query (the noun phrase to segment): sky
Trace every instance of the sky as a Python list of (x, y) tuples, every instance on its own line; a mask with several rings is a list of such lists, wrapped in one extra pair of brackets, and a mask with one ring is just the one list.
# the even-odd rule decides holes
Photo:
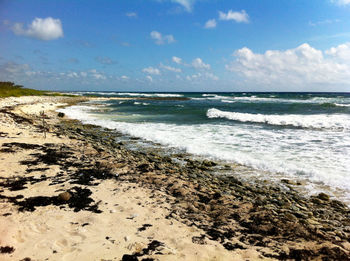
[(69, 91), (138, 91), (177, 92), (261, 91), (350, 92), (350, 0), (93, 0), (25, 0), (0, 0), (0, 81), (12, 81), (30, 88)]

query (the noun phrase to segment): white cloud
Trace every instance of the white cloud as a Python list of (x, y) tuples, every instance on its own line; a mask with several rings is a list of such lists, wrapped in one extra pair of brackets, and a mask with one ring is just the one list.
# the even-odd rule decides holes
[(67, 74), (67, 77), (72, 78), (78, 78), (79, 76), (79, 74), (75, 72), (71, 72)]
[(78, 71), (58, 72), (42, 71), (34, 70), (27, 64), (18, 64), (13, 62), (9, 62), (4, 64), (0, 65), (0, 78), (5, 79), (19, 81), (29, 82), (36, 79), (42, 82), (49, 81), (53, 79), (60, 80), (75, 81), (79, 81), (79, 83), (86, 83), (97, 82), (101, 80), (105, 80), (109, 77), (103, 72), (100, 72), (95, 69), (93, 69), (86, 71)]
[(108, 78), (104, 75), (105, 74), (99, 72), (95, 69), (92, 69), (87, 72), (91, 73), (89, 75), (93, 78), (99, 80), (104, 80)]
[(16, 74), (24, 72), (30, 70), (30, 66), (27, 64), (20, 64), (13, 62), (8, 62), (4, 64), (0, 67), (0, 70), (5, 72), (9, 74)]
[(217, 25), (217, 23), (215, 19), (211, 19), (209, 20), (205, 23), (204, 28), (208, 29), (215, 28)]
[(201, 58), (197, 58), (192, 61), (192, 66), (196, 69), (204, 69), (208, 70), (210, 69), (210, 65), (209, 64), (205, 64), (202, 60)]
[(124, 75), (120, 77), (122, 80), (129, 80), (129, 77)]
[(142, 71), (146, 73), (156, 75), (160, 75), (160, 70), (158, 68), (150, 67), (146, 67), (148, 68), (144, 68)]
[(346, 44), (342, 44), (336, 47), (333, 47), (326, 51), (325, 53), (330, 56), (336, 59), (347, 62), (349, 63), (350, 59), (350, 43), (344, 43)]
[(172, 60), (174, 63), (181, 64), (182, 63), (182, 59), (178, 57), (174, 56), (173, 55)]
[(238, 23), (249, 23), (249, 17), (245, 10), (243, 10), (240, 12), (235, 12), (231, 10), (230, 10), (226, 13), (219, 11), (219, 19), (221, 20), (230, 21), (228, 20), (233, 20)]
[(132, 18), (137, 18), (138, 16), (139, 15), (135, 12), (129, 12), (125, 14), (127, 17)]
[(194, 4), (196, 0), (172, 0), (172, 2), (177, 3), (183, 6), (186, 11), (188, 12), (192, 12)]
[(174, 72), (180, 73), (183, 71), (179, 68), (177, 68), (161, 64), (160, 63), (160, 67), (166, 70)]
[(153, 82), (153, 78), (152, 77), (148, 75), (147, 77), (146, 75), (146, 79), (147, 79), (151, 82)]
[(173, 35), (165, 35), (163, 36), (160, 32), (156, 31), (152, 31), (150, 34), (151, 38), (155, 40), (155, 43), (159, 45), (166, 44), (170, 44), (175, 42), (175, 37), (174, 39)]
[(350, 0), (331, 0), (331, 2), (332, 2), (339, 5), (345, 5), (343, 6), (348, 5), (350, 4)]
[(237, 50), (234, 54), (235, 60), (226, 66), (227, 70), (240, 74), (246, 80), (271, 86), (286, 86), (290, 88), (293, 86), (306, 86), (309, 84), (327, 84), (331, 85), (338, 84), (344, 84), (349, 85), (350, 79), (350, 43), (331, 48), (324, 52), (316, 49), (305, 43), (296, 48), (283, 51), (273, 50), (269, 50), (262, 54), (255, 53), (247, 47)]
[(216, 81), (219, 80), (219, 77), (218, 77), (212, 73), (208, 72), (205, 73), (206, 78), (211, 79)]
[(329, 24), (341, 22), (340, 21), (339, 19), (328, 19), (324, 20), (315, 22), (310, 21), (309, 24), (311, 26), (317, 26)]
[(21, 35), (30, 37), (46, 41), (51, 40), (57, 39), (58, 38), (63, 37), (63, 33), (62, 24), (60, 20), (61, 19), (56, 19), (49, 17), (43, 19), (41, 18), (35, 18), (30, 25), (28, 25), (26, 29), (24, 28), (22, 23), (15, 23), (12, 28), (13, 32), (17, 35)]
[(204, 72), (206, 73), (198, 73), (186, 76), (186, 80), (194, 82), (195, 81), (197, 82), (203, 80), (212, 80), (216, 81), (220, 79), (215, 75), (214, 74), (209, 72)]

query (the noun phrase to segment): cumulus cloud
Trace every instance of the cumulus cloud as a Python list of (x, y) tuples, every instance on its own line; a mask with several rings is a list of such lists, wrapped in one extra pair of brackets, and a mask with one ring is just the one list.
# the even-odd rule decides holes
[(238, 23), (249, 23), (249, 17), (245, 10), (243, 10), (240, 12), (235, 12), (231, 10), (230, 10), (226, 13), (219, 11), (219, 19), (221, 20), (228, 21), (232, 20)]
[(210, 69), (210, 65), (209, 64), (205, 64), (202, 60), (201, 58), (197, 58), (192, 61), (192, 66), (196, 69), (203, 69), (208, 70)]
[(151, 76), (147, 75), (146, 78), (148, 80), (151, 82), (153, 82), (153, 78)]
[(36, 18), (32, 21), (33, 22), (26, 27), (25, 29), (22, 23), (15, 23), (12, 28), (13, 32), (17, 35), (21, 35), (41, 40), (46, 41), (57, 39), (61, 37), (63, 37), (63, 31), (62, 24), (60, 20), (61, 19), (55, 19), (51, 17), (46, 17), (48, 18)]
[(160, 63), (160, 67), (163, 69), (173, 72), (181, 73), (183, 71), (179, 68), (177, 68), (161, 64)]
[(220, 79), (215, 75), (214, 74), (209, 72), (204, 72), (206, 73), (198, 73), (186, 76), (186, 80), (193, 82), (198, 82), (202, 80), (212, 80), (216, 81)]
[(338, 5), (339, 5), (343, 6), (341, 5), (345, 6), (343, 5), (349, 5), (350, 4), (350, 0), (332, 0), (330, 1)]
[(192, 12), (194, 4), (196, 0), (170, 0), (173, 2), (179, 4), (184, 7), (184, 9), (188, 12)]
[(11, 62), (7, 62), (0, 67), (0, 71), (1, 71), (8, 74), (17, 74), (25, 72), (30, 70), (30, 66), (27, 64), (20, 64), (10, 61)]
[(122, 80), (129, 80), (129, 77), (124, 75), (120, 77)]
[(92, 76), (90, 77), (92, 77), (98, 80), (103, 80), (107, 79), (107, 78), (104, 73), (99, 72), (95, 69), (92, 69), (87, 72)]
[(172, 60), (174, 63), (181, 64), (182, 63), (182, 59), (178, 57), (174, 56), (173, 55)]
[(227, 70), (240, 74), (246, 80), (264, 84), (279, 86), (287, 85), (303, 86), (307, 84), (349, 84), (350, 80), (350, 43), (343, 44), (325, 51), (318, 50), (312, 47), (309, 44), (305, 43), (296, 48), (283, 51), (275, 50), (268, 50), (263, 54), (255, 53), (247, 47), (237, 50), (234, 54), (234, 61), (226, 66)]
[(330, 56), (334, 58), (342, 61), (349, 62), (350, 60), (350, 43), (344, 43), (346, 44), (342, 44), (336, 47), (333, 47), (326, 51), (325, 53)]
[(215, 28), (217, 25), (217, 23), (215, 19), (211, 19), (209, 20), (205, 23), (204, 28), (209, 29)]
[(151, 38), (155, 40), (155, 43), (159, 45), (166, 44), (170, 44), (175, 42), (175, 37), (174, 39), (173, 35), (162, 35), (160, 32), (156, 31), (152, 31), (150, 34)]
[(160, 75), (160, 70), (158, 68), (150, 67), (146, 67), (148, 68), (144, 68), (142, 71), (145, 73), (156, 75)]
[(137, 18), (138, 16), (136, 12), (129, 12), (125, 14), (127, 17), (132, 18)]
[(74, 71), (62, 72), (42, 71), (36, 70), (32, 68), (27, 64), (20, 64), (12, 62), (8, 62), (0, 65), (0, 78), (8, 80), (13, 80), (19, 82), (23, 81), (28, 82), (37, 80), (40, 82), (47, 82), (53, 80), (58, 80), (77, 81), (80, 83), (89, 83), (94, 82), (96, 83), (102, 80), (106, 80), (110, 76), (108, 76), (103, 72), (98, 71), (95, 69), (84, 71)]

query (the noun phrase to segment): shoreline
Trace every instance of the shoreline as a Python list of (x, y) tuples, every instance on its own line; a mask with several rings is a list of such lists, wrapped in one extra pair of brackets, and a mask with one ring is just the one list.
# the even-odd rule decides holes
[[(139, 259), (150, 258), (154, 260), (250, 260), (319, 259), (323, 257), (333, 260), (349, 260), (350, 246), (350, 209), (339, 201), (331, 199), (324, 193), (308, 198), (300, 195), (286, 180), (286, 191), (279, 186), (261, 183), (254, 187), (231, 176), (218, 176), (211, 173), (216, 163), (211, 161), (187, 160), (186, 166), (180, 166), (168, 157), (153, 153), (145, 153), (128, 150), (122, 143), (116, 143), (115, 138), (120, 134), (95, 126), (82, 124), (77, 121), (58, 118), (57, 113), (52, 111), (56, 106), (62, 106), (63, 101), (78, 102), (82, 98), (55, 98), (44, 100), (23, 98), (24, 104), (10, 108), (0, 108), (0, 118), (2, 122), (0, 144), (0, 169), (7, 169), (1, 172), (0, 189), (0, 202), (3, 207), (0, 213), (0, 224), (9, 224), (0, 228), (0, 247), (14, 247), (13, 253), (0, 253), (0, 258), (7, 260), (29, 258), (33, 260), (41, 260), (47, 257), (51, 260), (69, 260), (85, 257), (95, 260), (103, 258), (114, 260), (122, 260), (125, 254)], [(37, 115), (42, 109), (46, 110), (47, 138), (42, 137), (42, 120)], [(66, 201), (57, 199), (58, 195), (67, 191), (72, 197)], [(39, 254), (29, 244), (37, 239), (35, 246), (45, 248)], [(117, 225), (120, 230), (112, 231)]]

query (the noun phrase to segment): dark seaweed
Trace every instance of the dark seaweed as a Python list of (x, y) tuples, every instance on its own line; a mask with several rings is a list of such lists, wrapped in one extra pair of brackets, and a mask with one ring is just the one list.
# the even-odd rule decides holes
[(142, 227), (138, 228), (139, 233), (140, 232), (146, 230), (147, 228), (153, 226), (150, 224), (143, 224)]
[(0, 248), (0, 253), (3, 254), (10, 254), (14, 252), (15, 251), (14, 247), (6, 246), (3, 247), (2, 245)]
[(85, 189), (78, 187), (74, 187), (68, 191), (72, 196), (71, 200), (65, 201), (61, 200), (56, 196), (49, 197), (47, 196), (39, 196), (26, 198), (22, 200), (17, 200), (23, 198), (22, 195), (14, 197), (0, 196), (0, 198), (4, 198), (16, 205), (19, 206), (19, 211), (23, 212), (28, 211), (32, 212), (36, 210), (36, 207), (52, 205), (59, 206), (63, 209), (65, 205), (72, 209), (76, 212), (83, 210), (90, 211), (96, 213), (102, 213), (102, 211), (98, 209), (98, 203), (93, 204), (94, 200), (89, 196), (92, 194), (91, 190), (85, 188)]

